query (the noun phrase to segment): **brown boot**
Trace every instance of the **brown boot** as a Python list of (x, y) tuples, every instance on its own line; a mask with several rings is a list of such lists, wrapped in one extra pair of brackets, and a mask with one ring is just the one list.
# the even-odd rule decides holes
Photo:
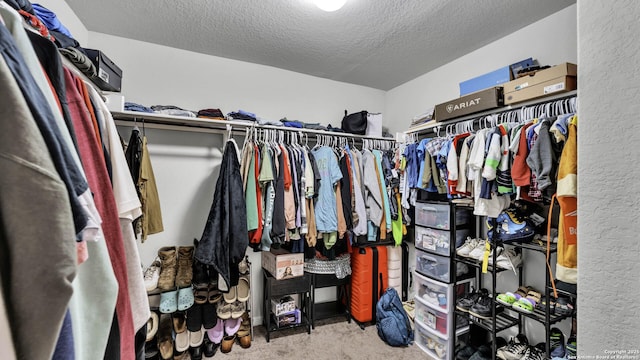
[(176, 281), (176, 287), (181, 288), (190, 287), (192, 282), (193, 274), (192, 265), (193, 267), (193, 262), (194, 246), (187, 246), (185, 247), (179, 247), (178, 252), (178, 265)]
[(158, 250), (158, 255), (161, 261), (161, 271), (159, 276), (158, 285), (157, 287), (162, 291), (169, 291), (175, 289), (175, 284), (177, 268), (177, 255), (175, 247), (164, 247)]

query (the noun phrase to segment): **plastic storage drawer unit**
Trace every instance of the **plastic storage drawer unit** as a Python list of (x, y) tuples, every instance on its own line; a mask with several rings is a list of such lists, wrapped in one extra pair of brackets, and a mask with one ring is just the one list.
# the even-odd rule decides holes
[(453, 287), (446, 284), (442, 284), (416, 273), (414, 279), (415, 297), (419, 299), (421, 302), (429, 304), (434, 308), (438, 308), (445, 312), (449, 312), (449, 310), (453, 304), (449, 304), (452, 298)]
[(417, 202), (415, 208), (415, 223), (418, 225), (433, 227), (435, 228), (448, 230), (450, 227), (449, 218), (450, 204), (439, 204), (424, 202)]
[(433, 333), (429, 331), (418, 323), (416, 323), (415, 329), (414, 336), (416, 344), (424, 351), (433, 358), (442, 359), (446, 359), (448, 351), (448, 345), (446, 340), (441, 338), (437, 336)]
[(434, 279), (448, 283), (451, 281), (450, 266), (450, 258), (428, 253), (419, 249), (416, 249), (416, 270), (422, 274)]
[(440, 336), (444, 338), (448, 338), (449, 319), (448, 314), (437, 310), (423, 303), (421, 299), (417, 299), (415, 303), (415, 318), (417, 322), (422, 324), (434, 331)]
[[(444, 230), (450, 230), (450, 214), (451, 204), (446, 203), (417, 202), (415, 208), (415, 224)], [(468, 223), (472, 217), (471, 210), (466, 208), (458, 208), (456, 211), (456, 218), (455, 216), (456, 225), (463, 225)]]
[[(448, 256), (450, 255), (451, 231), (434, 229), (415, 225), (415, 245), (417, 248), (443, 255)], [(470, 233), (468, 229), (460, 229), (456, 231), (456, 248), (464, 243), (464, 241)]]

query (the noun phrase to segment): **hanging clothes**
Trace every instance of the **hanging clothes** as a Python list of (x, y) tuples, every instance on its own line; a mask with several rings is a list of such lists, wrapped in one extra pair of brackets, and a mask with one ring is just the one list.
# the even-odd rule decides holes
[(316, 225), (318, 232), (334, 232), (338, 230), (338, 222), (336, 204), (336, 197), (334, 189), (337, 182), (343, 177), (339, 167), (338, 161), (332, 149), (326, 146), (322, 146), (312, 151), (318, 170), (318, 175), (321, 179), (318, 191), (318, 197), (315, 205)]
[(94, 139), (95, 133), (92, 121), (84, 104), (84, 100), (78, 88), (84, 85), (80, 80), (75, 78), (69, 71), (65, 69), (65, 78), (67, 86), (67, 94), (75, 129), (78, 136), (78, 142), (80, 153), (91, 188), (94, 192), (97, 207), (103, 219), (102, 225), (113, 269), (119, 284), (116, 308), (117, 319), (119, 327), (121, 359), (134, 359), (134, 329), (130, 299), (128, 292), (129, 288), (127, 274), (126, 257), (117, 209), (109, 176), (107, 172), (103, 151), (98, 146), (98, 142)]
[[(87, 89), (92, 100), (95, 104), (94, 110), (102, 131), (103, 145), (110, 157), (112, 173), (111, 180), (115, 202), (117, 206), (126, 257), (129, 295), (131, 301), (134, 329), (137, 331), (147, 324), (150, 314), (148, 298), (144, 282), (144, 277), (140, 266), (141, 262), (137, 248), (135, 235), (132, 225), (133, 220), (143, 216), (143, 210), (127, 164), (115, 123), (106, 105), (94, 88), (86, 85)], [(150, 163), (146, 149), (146, 137), (143, 137), (141, 179), (151, 174), (146, 182), (147, 202), (147, 220), (149, 224), (149, 233), (154, 233), (162, 229), (162, 218), (159, 208), (159, 200), (152, 170), (147, 170), (146, 163)]]
[[(71, 194), (56, 169), (43, 135), (39, 130), (38, 126), (6, 61), (0, 56), (0, 112), (1, 119), (13, 119), (17, 121), (0, 121), (0, 166), (3, 170), (0, 174), (0, 217), (4, 234), (0, 239), (5, 250), (1, 255), (1, 264), (11, 265), (11, 272), (2, 272), (2, 284), (10, 287), (3, 290), (4, 305), (9, 318), (16, 358), (33, 359), (52, 358), (57, 338), (72, 294), (72, 282), (76, 274), (76, 257), (75, 232), (69, 198)], [(34, 291), (31, 279), (38, 279), (38, 296), (33, 296)], [(36, 226), (25, 226), (24, 219), (38, 219)], [(38, 198), (39, 206), (31, 206), (34, 198)], [(39, 339), (35, 344), (32, 340), (34, 335)]]
[(259, 177), (260, 186), (263, 190), (264, 198), (264, 204), (263, 221), (264, 225), (261, 238), (261, 249), (268, 252), (272, 243), (271, 235), (274, 207), (275, 192), (274, 187), (274, 176), (275, 170), (272, 164), (270, 152), (267, 145), (263, 144), (262, 147), (261, 165)]
[(578, 184), (577, 179), (578, 162), (577, 151), (577, 117), (573, 117), (569, 123), (566, 141), (562, 153), (559, 163), (558, 176), (557, 198), (561, 209), (559, 220), (558, 248), (556, 270), (556, 277), (562, 281), (573, 284), (577, 284), (577, 277), (578, 273), (577, 264), (577, 248), (578, 244), (577, 229), (577, 188)]
[(208, 216), (204, 231), (194, 255), (195, 259), (207, 265), (212, 265), (219, 275), (218, 286), (220, 290), (225, 291), (238, 284), (239, 274), (238, 265), (244, 257), (248, 245), (246, 205), (244, 197), (232, 194), (241, 194), (243, 185), (240, 170), (237, 147), (234, 140), (228, 140), (225, 146), (219, 174), (215, 189), (212, 206)]

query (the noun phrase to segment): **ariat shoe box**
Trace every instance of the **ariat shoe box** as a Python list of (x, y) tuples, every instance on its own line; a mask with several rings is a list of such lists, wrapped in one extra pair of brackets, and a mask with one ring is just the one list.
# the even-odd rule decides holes
[(503, 87), (494, 87), (485, 90), (479, 91), (435, 106), (435, 119), (439, 122), (445, 120), (451, 119), (474, 113), (499, 107), (503, 105)]
[(541, 70), (530, 75), (516, 79), (504, 84), (504, 100), (505, 104), (511, 104), (577, 89), (577, 65), (570, 63), (564, 63), (547, 69)]
[(291, 253), (282, 249), (271, 249), (271, 251), (262, 251), (262, 267), (278, 280), (291, 278), (294, 277), (299, 277), (304, 275), (304, 253)]

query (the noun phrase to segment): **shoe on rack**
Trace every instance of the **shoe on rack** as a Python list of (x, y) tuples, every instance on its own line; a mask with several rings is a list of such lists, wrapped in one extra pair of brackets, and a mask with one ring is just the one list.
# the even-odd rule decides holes
[(464, 312), (469, 312), (472, 306), (477, 302), (480, 297), (484, 295), (488, 295), (488, 290), (483, 288), (478, 291), (474, 290), (458, 300), (456, 306), (457, 309)]
[(570, 336), (567, 341), (565, 357), (569, 360), (575, 360), (577, 357), (577, 338), (574, 336)]
[(564, 358), (565, 354), (565, 341), (563, 333), (557, 328), (555, 327), (550, 330), (549, 342), (550, 346), (550, 356), (553, 358), (557, 357), (558, 358)]
[(498, 359), (507, 360), (518, 360), (522, 358), (525, 354), (528, 349), (528, 341), (525, 335), (519, 333), (514, 340), (513, 337), (506, 346), (497, 349), (496, 355)]
[(202, 327), (197, 331), (193, 332), (189, 330), (189, 347), (194, 348), (200, 347), (203, 343), (206, 330)]
[(217, 305), (216, 313), (218, 318), (223, 320), (230, 319), (232, 316), (232, 304), (224, 302), (219, 302)]
[(199, 346), (197, 347), (190, 347), (189, 352), (191, 356), (191, 360), (202, 360), (203, 358), (203, 350), (204, 346)]
[(517, 269), (522, 263), (522, 258), (521, 254), (515, 253), (517, 252), (510, 248), (502, 251), (497, 257), (496, 266), (504, 269), (511, 270), (517, 275), (516, 267)]
[(240, 276), (237, 287), (236, 288), (236, 292), (237, 300), (243, 302), (245, 302), (249, 300), (250, 294), (250, 284), (249, 277), (247, 276)]
[(496, 298), (496, 301), (505, 306), (510, 307), (517, 301), (522, 297), (526, 297), (528, 293), (532, 288), (525, 286), (521, 286), (514, 292), (508, 292), (499, 294)]
[(493, 301), (491, 297), (487, 294), (483, 294), (469, 310), (470, 315), (483, 319), (492, 319), (492, 307)]
[(163, 316), (160, 320), (160, 322), (157, 334), (158, 334), (158, 348), (162, 359), (169, 359), (173, 358), (174, 344), (173, 342), (172, 329), (173, 328), (171, 316)]
[(176, 277), (176, 286), (180, 289), (188, 287), (191, 287), (192, 282), (193, 278), (193, 262), (194, 246), (183, 246), (178, 248), (178, 260), (177, 258), (178, 265)]
[[(220, 344), (219, 342), (217, 343), (213, 342), (210, 337), (208, 332), (206, 332), (205, 335), (203, 345), (202, 344), (203, 355), (208, 358), (213, 357), (217, 351)], [(222, 339), (222, 337), (219, 338)]]
[(249, 271), (250, 271), (249, 267), (249, 263), (246, 255), (245, 258), (242, 259), (238, 266), (239, 274), (242, 275), (249, 275)]
[(469, 257), (469, 253), (474, 249), (477, 247), (478, 243), (479, 240), (474, 238), (468, 237), (467, 238), (464, 244), (456, 250), (456, 254), (460, 256), (467, 257)]
[(242, 323), (242, 319), (240, 318), (233, 318), (224, 321), (224, 331), (227, 336), (231, 336), (236, 335)]
[(533, 238), (535, 234), (535, 228), (531, 222), (526, 217), (520, 216), (513, 211), (508, 210), (501, 212), (496, 221), (496, 227), (494, 234), (497, 240), (501, 240), (505, 243), (512, 242), (530, 242)]
[(242, 316), (242, 319), (240, 327), (236, 334), (239, 343), (241, 347), (245, 348), (249, 348), (251, 345), (251, 320), (249, 315), (246, 311)]
[(529, 346), (525, 352), (525, 353), (521, 359), (524, 360), (544, 360), (545, 356), (544, 351), (542, 351), (536, 347), (530, 346)]
[(161, 270), (161, 262), (159, 258), (156, 258), (152, 264), (144, 270), (144, 284), (147, 292), (151, 292), (158, 287), (158, 282)]
[(161, 262), (161, 272), (160, 272), (157, 286), (160, 290), (164, 292), (174, 290), (177, 271), (177, 253), (175, 247), (164, 247), (158, 250), (158, 256)]
[(147, 328), (146, 340), (144, 341), (148, 342), (155, 338), (158, 329), (159, 323), (159, 316), (157, 312), (153, 311), (151, 311), (150, 317), (147, 323)]
[(556, 300), (554, 313), (557, 315), (572, 315), (574, 310), (574, 307), (569, 298), (565, 297), (560, 297)]
[(527, 296), (521, 298), (517, 301), (512, 304), (512, 309), (522, 312), (527, 313), (532, 313), (538, 304), (541, 300), (541, 296), (539, 292), (535, 290), (531, 289), (527, 294)]
[(231, 305), (231, 318), (233, 319), (237, 319), (241, 317), (246, 311), (246, 302), (237, 301), (232, 304)]
[(223, 353), (229, 353), (232, 349), (232, 347), (235, 342), (236, 336), (234, 335), (230, 335), (232, 336), (225, 336), (222, 341), (220, 347), (220, 351)]
[(472, 250), (470, 252), (468, 256), (469, 257), (477, 260), (482, 261), (486, 248), (487, 241), (485, 240), (480, 240), (479, 242), (478, 240), (476, 247)]
[(160, 359), (160, 356), (158, 346), (158, 339), (159, 338), (155, 337), (149, 341), (145, 342), (145, 360), (150, 360), (154, 359), (156, 360)]

